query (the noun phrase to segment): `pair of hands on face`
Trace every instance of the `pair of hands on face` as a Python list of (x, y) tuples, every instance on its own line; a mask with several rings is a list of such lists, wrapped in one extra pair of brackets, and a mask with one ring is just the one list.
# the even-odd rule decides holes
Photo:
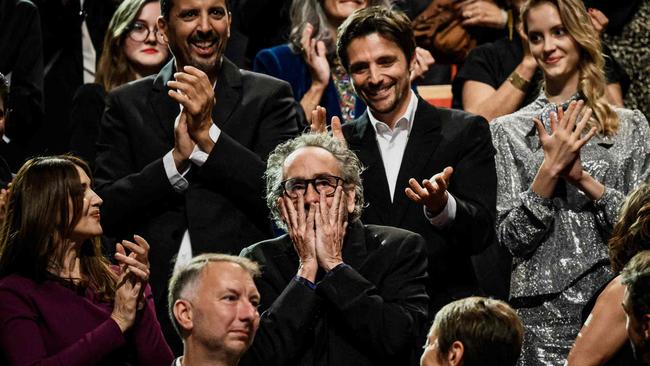
[[(313, 25), (307, 23), (303, 30), (301, 37), (301, 49), (302, 55), (309, 69), (312, 81), (312, 86), (323, 90), (328, 85), (331, 72), (331, 68), (327, 59), (327, 50), (324, 41), (313, 38), (314, 29)], [(434, 59), (430, 52), (420, 47), (416, 47), (415, 54), (415, 62), (413, 67), (410, 72), (410, 80), (412, 81), (422, 77), (428, 71), (430, 66), (434, 64)]]
[[(116, 249), (115, 258), (119, 264), (120, 268), (120, 275), (117, 282), (117, 287), (115, 293), (114, 305), (111, 317), (118, 325), (123, 333), (132, 326), (135, 320), (137, 310), (142, 309), (146, 300), (144, 299), (143, 292), (150, 275), (148, 255), (150, 247), (146, 240), (140, 236), (134, 235), (134, 242), (124, 240), (120, 243), (116, 244)], [(131, 252), (127, 255), (127, 249)]]
[(343, 242), (348, 223), (347, 218), (347, 206), (348, 195), (344, 192), (343, 187), (338, 186), (332, 199), (332, 206), (328, 207), (326, 194), (320, 193), (319, 202), (312, 203), (305, 207), (305, 198), (301, 192), (295, 200), (283, 195), (278, 199), (281, 214), (300, 261), (299, 275), (313, 282), (317, 271), (319, 267), (329, 271), (343, 262), (342, 255)]
[(535, 117), (534, 121), (544, 153), (544, 160), (539, 171), (546, 171), (553, 178), (559, 177), (563, 178), (569, 183), (578, 187), (585, 173), (582, 166), (580, 156), (580, 150), (594, 135), (597, 131), (596, 127), (592, 127), (586, 134), (582, 133), (585, 129), (593, 112), (588, 108), (580, 115), (584, 105), (583, 101), (572, 101), (565, 112), (560, 106), (557, 113), (551, 113), (550, 120), (551, 134), (548, 134), (541, 121)]
[(215, 103), (215, 97), (213, 87), (208, 77), (204, 72), (193, 66), (184, 66), (182, 72), (176, 72), (174, 76), (175, 80), (169, 81), (167, 85), (170, 89), (168, 95), (181, 105), (181, 110), (175, 121), (175, 145), (172, 153), (178, 169), (185, 166), (196, 145), (204, 152), (209, 153), (213, 147), (213, 143), (209, 135), (209, 131), (212, 124), (212, 113)]

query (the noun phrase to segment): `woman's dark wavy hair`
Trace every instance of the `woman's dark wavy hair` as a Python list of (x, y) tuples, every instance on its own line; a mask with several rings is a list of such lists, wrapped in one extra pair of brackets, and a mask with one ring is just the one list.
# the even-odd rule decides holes
[[(14, 179), (10, 189), (5, 218), (0, 229), (0, 278), (13, 274), (17, 274), (38, 282), (58, 276), (64, 264), (65, 243), (81, 216), (83, 209), (84, 189), (81, 184), (77, 166), (91, 178), (90, 169), (84, 161), (71, 155), (61, 155), (34, 158), (27, 161), (18, 172)], [(92, 238), (82, 243), (80, 253), (80, 269), (84, 284), (90, 286), (104, 299), (114, 299), (116, 276), (110, 268), (109, 262), (103, 255), (99, 238)]]
[(616, 272), (620, 272), (627, 263), (639, 252), (650, 249), (650, 183), (644, 183), (631, 193), (623, 205), (617, 222), (614, 227), (608, 243), (611, 268)]

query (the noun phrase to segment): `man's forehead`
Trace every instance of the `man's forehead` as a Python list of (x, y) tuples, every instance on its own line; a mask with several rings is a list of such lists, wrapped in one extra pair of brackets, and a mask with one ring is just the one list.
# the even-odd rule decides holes
[(388, 38), (377, 32), (373, 32), (355, 38), (351, 40), (347, 47), (348, 57), (351, 63), (356, 59), (360, 59), (362, 60), (369, 56), (376, 58), (386, 56), (396, 56), (403, 55), (404, 53), (401, 47), (392, 39)]
[(316, 146), (305, 146), (297, 149), (288, 155), (283, 164), (283, 172), (285, 175), (288, 169), (293, 168), (297, 165), (309, 164), (312, 165), (321, 165), (325, 164), (329, 171), (324, 171), (320, 173), (338, 174), (339, 168), (338, 160), (336, 158), (331, 152), (324, 148)]
[(192, 8), (201, 7), (219, 7), (228, 8), (227, 0), (173, 0), (172, 9), (176, 8), (177, 10)]

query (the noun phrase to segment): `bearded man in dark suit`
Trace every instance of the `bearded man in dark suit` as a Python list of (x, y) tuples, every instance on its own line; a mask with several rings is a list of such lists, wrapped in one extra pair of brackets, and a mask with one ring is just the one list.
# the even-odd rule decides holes
[(481, 117), (458, 111), (433, 107), (414, 93), (409, 80), (410, 70), (415, 67), (415, 43), (409, 20), (403, 13), (385, 8), (371, 7), (356, 12), (343, 23), (338, 32), (337, 52), (353, 83), (356, 92), (369, 108), (359, 119), (343, 126), (333, 121), (334, 134), (346, 140), (349, 148), (356, 152), (366, 169), (362, 175), (366, 200), (368, 204), (361, 219), (366, 223), (398, 227), (418, 233), (426, 240), (429, 259), (428, 271), (430, 280), (427, 287), (431, 301), (429, 313), (432, 317), (439, 308), (452, 300), (481, 293), (471, 261), (471, 256), (480, 252), (493, 241), (496, 199), (496, 177), (493, 147), (487, 121)]
[[(230, 33), (231, 16), (226, 0), (162, 0), (158, 29), (168, 43), (174, 58), (158, 75), (147, 77), (117, 89), (108, 96), (107, 105), (100, 128), (96, 166), (97, 190), (107, 203), (102, 207), (102, 224), (108, 236), (121, 238), (137, 233), (146, 237), (151, 243), (151, 283), (159, 315), (164, 314), (166, 306), (166, 284), (176, 260), (176, 266), (187, 262), (192, 256), (206, 252), (238, 253), (244, 246), (272, 236), (272, 229), (263, 197), (263, 177), (266, 157), (277, 144), (297, 134), (299, 122), (296, 103), (287, 84), (276, 79), (239, 69), (222, 55)], [(180, 348), (168, 319), (160, 317), (167, 339), (178, 353)]]

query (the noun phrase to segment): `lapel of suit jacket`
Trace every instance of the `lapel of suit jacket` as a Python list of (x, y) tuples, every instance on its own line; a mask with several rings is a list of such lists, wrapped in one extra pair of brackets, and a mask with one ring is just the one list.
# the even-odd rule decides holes
[(235, 128), (229, 125), (230, 117), (238, 104), (241, 97), (241, 89), (242, 87), (241, 74), (237, 66), (223, 56), (222, 65), (218, 75), (215, 90), (215, 95), (216, 103), (212, 112), (213, 122), (222, 129)]
[[(407, 210), (408, 205), (412, 203), (403, 191), (408, 185), (408, 179), (421, 175), (422, 171), (426, 166), (434, 152), (439, 146), (441, 137), (439, 120), (437, 110), (422, 99), (418, 97), (418, 105), (412, 127), (404, 154), (402, 160), (396, 183), (395, 194), (393, 205), (394, 209), (393, 214), (393, 225), (399, 227), (403, 217)], [(427, 172), (427, 174), (433, 174), (438, 172)]]
[(357, 219), (357, 220), (348, 223), (348, 227), (342, 250), (342, 257), (344, 262), (352, 267), (358, 272), (366, 261), (368, 252), (365, 234), (365, 229), (361, 221)]
[[(217, 84), (215, 90), (216, 105), (213, 109), (212, 117), (215, 124), (221, 128), (226, 127), (228, 120), (238, 103), (241, 93), (241, 74), (235, 65), (224, 57), (221, 69), (217, 78)], [(158, 121), (167, 138), (174, 142), (174, 121), (180, 110), (180, 105), (168, 96), (168, 92), (167, 81), (172, 80), (175, 69), (173, 58), (168, 64), (164, 66), (154, 80), (153, 87), (153, 94), (151, 100), (151, 107), (158, 118)]]
[(173, 58), (168, 64), (163, 67), (154, 80), (152, 90), (152, 96), (150, 100), (150, 106), (158, 118), (158, 123), (166, 138), (173, 143), (174, 141), (174, 122), (180, 111), (179, 104), (169, 97), (168, 92), (167, 82), (172, 79), (175, 68)]
[(371, 210), (375, 211), (377, 216), (381, 218), (381, 224), (389, 224), (391, 215), (390, 210), (391, 206), (390, 193), (383, 163), (377, 143), (374, 129), (370, 122), (367, 111), (360, 118), (352, 122), (353, 126), (353, 130), (347, 141), (349, 148), (355, 152), (365, 168), (363, 175), (364, 198), (368, 205), (364, 210)]
[(266, 260), (269, 262), (273, 262), (277, 269), (282, 280), (288, 280), (294, 278), (299, 265), (299, 258), (296, 252), (289, 234), (285, 234), (280, 240), (280, 249), (271, 256), (273, 257)]

